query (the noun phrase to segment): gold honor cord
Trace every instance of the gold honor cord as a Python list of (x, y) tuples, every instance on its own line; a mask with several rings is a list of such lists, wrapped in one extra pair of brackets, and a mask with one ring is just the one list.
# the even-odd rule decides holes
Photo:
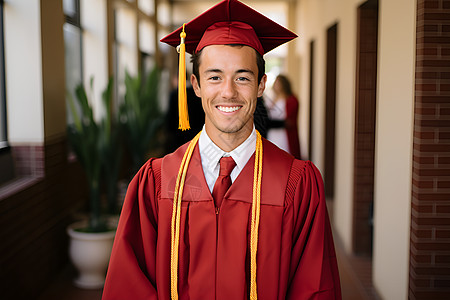
[[(200, 136), (199, 132), (194, 139), (190, 143), (183, 157), (176, 181), (174, 197), (171, 230), (171, 299), (178, 300), (178, 292), (177, 288), (178, 282), (178, 259), (181, 211), (181, 203), (184, 185), (188, 166), (195, 146)], [(255, 164), (253, 186), (252, 216), (251, 225), (250, 250), (250, 262), (251, 266), (250, 279), (250, 299), (257, 300), (256, 273), (256, 257), (258, 241), (258, 233), (260, 213), (260, 199), (261, 191), (263, 147), (260, 133), (256, 131), (257, 136), (255, 156)]]
[(253, 190), (252, 213), (251, 227), (250, 248), (250, 265), (251, 269), (250, 276), (250, 300), (256, 300), (257, 298), (256, 271), (257, 267), (256, 258), (258, 242), (258, 232), (260, 216), (260, 200), (261, 190), (262, 168), (262, 152), (263, 150), (261, 136), (257, 130), (257, 136), (255, 156), (254, 173)]
[(178, 299), (177, 285), (178, 279), (177, 280), (178, 270), (178, 259), (179, 241), (180, 229), (181, 207), (182, 197), (187, 170), (193, 151), (198, 140), (200, 136), (200, 131), (190, 143), (183, 157), (178, 174), (176, 181), (174, 197), (173, 204), (173, 209), (171, 227), (171, 295), (174, 300)]

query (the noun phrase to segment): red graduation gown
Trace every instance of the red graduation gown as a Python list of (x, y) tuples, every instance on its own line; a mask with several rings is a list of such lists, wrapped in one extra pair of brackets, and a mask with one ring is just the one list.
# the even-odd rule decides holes
[[(259, 299), (341, 299), (340, 284), (332, 236), (325, 201), (321, 175), (312, 163), (297, 160), (263, 138), (263, 168), (258, 252), (257, 257), (257, 287)], [(254, 155), (249, 161), (225, 195), (219, 213), (215, 212), (214, 202), (204, 177), (197, 144), (189, 166), (182, 201), (179, 260), (178, 287), (179, 299), (248, 299), (249, 285), (249, 249)], [(182, 157), (188, 144), (161, 159), (151, 159), (141, 169), (130, 183), (117, 231), (102, 299), (170, 299), (170, 256), (172, 201), (175, 182)]]

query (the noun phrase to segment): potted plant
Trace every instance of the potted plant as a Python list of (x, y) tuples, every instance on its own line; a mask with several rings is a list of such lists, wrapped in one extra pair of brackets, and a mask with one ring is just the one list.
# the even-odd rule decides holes
[[(106, 89), (102, 94), (103, 102), (106, 111), (102, 119), (97, 122), (94, 117), (93, 110), (83, 85), (78, 85), (75, 90), (75, 100), (69, 94), (69, 103), (73, 124), (69, 124), (67, 129), (68, 141), (78, 160), (85, 172), (89, 189), (89, 212), (88, 219), (70, 225), (67, 231), (70, 237), (69, 253), (73, 264), (79, 272), (79, 276), (74, 281), (75, 285), (84, 288), (102, 288), (115, 234), (115, 224), (108, 221), (102, 205), (101, 191), (102, 183), (106, 182), (107, 190), (111, 189), (108, 185), (117, 184), (117, 179), (121, 153), (119, 145), (120, 134), (117, 129), (111, 110), (112, 94), (112, 80), (110, 80)], [(109, 208), (115, 211), (115, 204), (109, 203)], [(90, 83), (92, 91), (93, 82), (92, 78)], [(114, 193), (113, 189), (108, 193)]]
[(157, 141), (156, 136), (158, 131), (163, 123), (163, 116), (159, 107), (158, 98), (159, 70), (155, 67), (144, 79), (140, 76), (132, 77), (126, 71), (125, 78), (125, 83), (126, 91), (124, 100), (120, 107), (120, 120), (124, 135), (128, 151), (131, 157), (132, 163), (131, 173), (134, 175), (146, 160), (149, 149), (157, 145)]

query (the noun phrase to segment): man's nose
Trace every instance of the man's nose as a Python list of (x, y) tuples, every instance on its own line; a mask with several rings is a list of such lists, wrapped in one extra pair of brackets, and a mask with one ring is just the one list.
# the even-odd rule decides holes
[(235, 97), (237, 92), (236, 86), (234, 81), (232, 80), (225, 80), (222, 89), (222, 97), (226, 99), (231, 99)]

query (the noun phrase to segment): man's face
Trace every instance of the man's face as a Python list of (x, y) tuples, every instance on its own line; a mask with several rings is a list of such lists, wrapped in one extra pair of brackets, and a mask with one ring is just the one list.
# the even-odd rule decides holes
[(202, 105), (205, 112), (205, 127), (210, 138), (214, 141), (223, 134), (239, 136), (247, 138), (253, 128), (253, 116), (256, 106), (257, 97), (262, 96), (265, 86), (266, 78), (265, 74), (262, 80), (258, 83), (258, 70), (256, 62), (256, 54), (253, 48), (245, 46), (210, 45), (204, 48), (202, 51), (199, 68), (200, 83), (194, 75), (190, 77), (196, 94), (196, 95), (202, 99)]

